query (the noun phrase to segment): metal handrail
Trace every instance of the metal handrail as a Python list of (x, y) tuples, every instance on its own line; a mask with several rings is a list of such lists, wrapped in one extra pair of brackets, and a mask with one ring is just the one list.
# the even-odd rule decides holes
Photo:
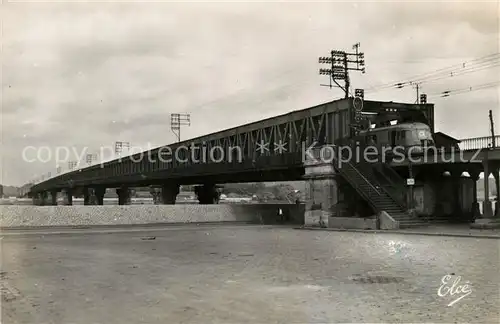
[[(500, 148), (500, 135), (496, 135), (493, 139), (492, 136), (487, 136), (471, 138), (464, 139), (463, 138), (459, 144), (460, 149), (463, 150), (474, 150), (495, 147)], [(494, 139), (494, 143), (493, 142)]]
[[(398, 196), (390, 190), (378, 180), (374, 177), (373, 181), (379, 183), (381, 189), (397, 204), (404, 209), (406, 206), (404, 198)], [(395, 185), (393, 181), (389, 178), (387, 174), (384, 174), (382, 170), (381, 170), (380, 174), (389, 181), (388, 185), (397, 188), (401, 188), (401, 185)], [(370, 184), (370, 186), (376, 190), (379, 195), (381, 194), (364, 175), (361, 174), (357, 168), (353, 166), (356, 171), (361, 175), (366, 182)], [(351, 148), (353, 145), (353, 141), (343, 141), (342, 145), (343, 144), (348, 144)], [(365, 165), (373, 170), (374, 166), (367, 163), (363, 163), (359, 163)], [(395, 172), (392, 168), (390, 169)], [(399, 179), (399, 174), (398, 177)]]
[[(399, 190), (403, 190), (407, 189), (403, 186), (403, 179), (393, 168), (386, 164), (382, 163), (380, 163), (381, 169), (376, 169), (390, 184), (393, 188), (394, 187)], [(405, 205), (403, 199), (403, 205)]]
[[(406, 189), (403, 185), (403, 181), (402, 179), (396, 171), (389, 166), (382, 163), (382, 168), (383, 166), (384, 170), (382, 170), (384, 178), (388, 180), (389, 180), (391, 187), (396, 189), (397, 191), (395, 192), (390, 192), (387, 190), (385, 190), (394, 201), (400, 205), (400, 207), (407, 208), (406, 202), (404, 196), (405, 198), (405, 193)], [(398, 183), (392, 180), (387, 174), (388, 169), (389, 170), (391, 171), (389, 172), (399, 180), (400, 179), (402, 180)], [(402, 190), (402, 194), (401, 196), (396, 193), (400, 190), (401, 192)]]
[[(390, 183), (389, 184), (387, 185), (381, 184), (379, 180), (375, 179), (374, 180), (379, 182), (380, 186), (380, 187), (388, 196), (390, 198), (397, 204), (401, 207), (404, 208), (406, 208), (406, 206), (404, 202), (404, 200), (397, 196), (387, 188), (388, 186), (397, 188), (399, 186), (395, 186)], [(385, 179), (389, 180), (390, 181), (387, 176), (383, 175)], [(367, 164), (367, 166), (373, 168), (373, 166)]]
[(401, 182), (399, 183), (401, 184), (403, 183), (403, 179), (393, 168), (386, 164), (382, 163), (381, 164), (383, 169), (382, 172), (384, 172), (385, 175), (388, 170), (391, 175), (389, 176), (392, 176), (392, 179), (396, 179)]
[[(366, 183), (380, 196), (381, 194), (379, 190), (375, 187), (373, 185), (352, 163), (348, 161), (347, 161), (343, 163), (348, 165), (357, 172), (357, 173), (365, 182)], [(343, 168), (339, 167), (340, 170)], [(342, 151), (341, 149), (340, 153)], [(336, 161), (337, 163), (337, 160)]]
[[(377, 170), (373, 165), (368, 163), (362, 160), (360, 164), (366, 165), (373, 170), (382, 176), (389, 183), (383, 185), (379, 179), (377, 179), (375, 175), (373, 181), (378, 182), (383, 191), (397, 204), (402, 208), (406, 208), (405, 199), (400, 197), (387, 188), (388, 185), (392, 188), (401, 189), (401, 185), (394, 182), (384, 170)], [(392, 172), (399, 180), (401, 177), (391, 167), (383, 163), (379, 162), (379, 164), (385, 169), (389, 168)], [(382, 160), (379, 159), (379, 161), (384, 161)], [(352, 141), (351, 144), (352, 146)], [(367, 143), (362, 143), (365, 144)]]
[[(359, 194), (364, 197), (371, 206), (376, 210), (378, 209), (376, 205), (373, 203), (373, 199), (374, 198), (370, 197), (369, 193), (365, 193), (364, 190), (359, 190)], [(353, 169), (357, 171), (357, 173), (361, 175), (362, 179), (371, 186), (374, 191), (380, 196), (381, 195), (379, 191), (375, 188), (371, 184), (352, 164), (349, 164)], [(351, 180), (350, 182), (354, 183), (356, 188), (360, 188), (356, 181), (355, 181), (349, 177), (348, 173), (345, 172), (345, 169), (342, 173), (342, 168), (339, 168), (344, 177), (346, 177), (348, 181)]]
[(379, 190), (375, 187), (373, 185), (356, 167), (349, 162), (346, 163), (351, 166), (351, 168), (355, 170), (358, 174), (366, 183), (370, 185), (375, 192), (380, 196), (381, 194)]

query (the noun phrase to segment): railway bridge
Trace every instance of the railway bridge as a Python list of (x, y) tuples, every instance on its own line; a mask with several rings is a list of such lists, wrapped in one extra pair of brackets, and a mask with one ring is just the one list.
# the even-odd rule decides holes
[[(217, 185), (228, 183), (307, 180), (306, 223), (327, 224), (330, 218), (356, 214), (364, 218), (384, 211), (402, 227), (425, 224), (431, 215), (441, 214), (436, 209), (436, 194), (443, 191), (435, 185), (440, 181), (451, 184), (450, 191), (452, 206), (443, 212), (450, 214), (459, 211), (462, 217), (477, 217), (477, 197), (470, 192), (472, 184), (461, 179), (463, 172), (469, 172), (469, 179), (477, 179), (479, 172), (494, 173), (498, 190), (498, 164), (500, 160), (499, 139), (481, 138), (464, 140), (460, 144), (463, 149), (446, 144), (434, 152), (414, 156), (416, 160), (409, 159), (369, 162), (365, 159), (335, 163), (339, 158), (338, 154), (328, 162), (317, 153), (326, 147), (350, 145), (358, 130), (370, 124), (386, 124), (390, 121), (403, 122), (421, 122), (429, 125), (435, 137), (448, 138), (443, 134), (434, 134), (434, 105), (371, 101), (363, 101), (362, 110), (352, 97), (327, 103), (173, 144), (62, 174), (25, 189), (37, 204), (46, 204), (50, 194), (50, 204), (56, 204), (59, 191), (64, 194), (69, 205), (74, 195), (83, 195), (86, 204), (102, 204), (106, 188), (116, 188), (120, 204), (128, 204), (131, 188), (147, 186), (161, 188), (161, 199), (164, 204), (174, 204), (180, 185), (197, 184), (196, 193), (201, 204), (218, 203)], [(486, 194), (484, 213), (486, 217), (492, 216), (491, 202)], [(432, 196), (432, 201), (422, 202), (422, 197)], [(461, 205), (459, 201), (467, 201), (468, 206)]]

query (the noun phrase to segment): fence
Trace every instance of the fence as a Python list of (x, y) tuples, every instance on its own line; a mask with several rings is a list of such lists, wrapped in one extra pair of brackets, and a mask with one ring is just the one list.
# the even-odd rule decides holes
[[(486, 136), (484, 137), (480, 137), (463, 139), (459, 145), (461, 150), (475, 150), (492, 147), (493, 141), (491, 136)], [(500, 135), (498, 135), (494, 137), (495, 143), (494, 147), (500, 147)]]

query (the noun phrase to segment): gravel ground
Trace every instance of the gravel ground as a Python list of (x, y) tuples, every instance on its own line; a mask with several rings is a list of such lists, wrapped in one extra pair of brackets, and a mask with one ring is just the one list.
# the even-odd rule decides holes
[[(500, 240), (471, 238), (317, 231), (301, 231), (292, 229), (251, 226), (227, 227), (191, 227), (187, 226), (165, 231), (146, 229), (141, 232), (98, 234), (77, 233), (64, 235), (7, 235), (2, 238), (2, 272), (0, 278), (2, 293), (2, 323), (83, 323), (325, 323), (368, 322), (499, 323), (500, 299), (499, 259)], [(472, 287), (472, 293), (451, 306), (446, 306), (462, 294), (440, 297), (437, 293), (443, 277), (449, 274), (455, 279), (459, 276)], [(153, 236), (155, 240), (143, 240)]]

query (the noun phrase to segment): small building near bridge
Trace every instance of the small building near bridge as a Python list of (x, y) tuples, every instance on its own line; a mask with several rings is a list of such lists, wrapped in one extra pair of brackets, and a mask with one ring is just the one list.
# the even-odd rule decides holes
[(459, 144), (461, 141), (441, 132), (438, 132), (434, 133), (434, 138), (435, 146), (438, 148), (444, 148), (446, 152), (447, 151), (458, 150), (460, 149)]

